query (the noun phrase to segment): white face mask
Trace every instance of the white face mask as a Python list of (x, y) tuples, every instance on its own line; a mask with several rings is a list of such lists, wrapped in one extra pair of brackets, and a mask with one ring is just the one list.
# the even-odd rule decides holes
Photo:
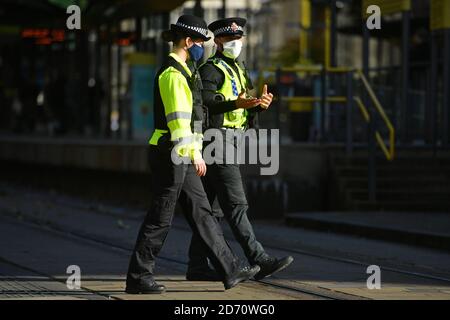
[(235, 40), (234, 40), (224, 43), (223, 44), (223, 54), (227, 57), (232, 58), (230, 59), (235, 59), (240, 55), (242, 48), (243, 44), (241, 40), (239, 39)]

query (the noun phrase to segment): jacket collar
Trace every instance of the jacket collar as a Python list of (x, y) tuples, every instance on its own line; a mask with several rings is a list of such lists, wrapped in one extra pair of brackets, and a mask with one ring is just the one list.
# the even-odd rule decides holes
[(171, 57), (179, 63), (185, 69), (189, 76), (193, 75), (192, 74), (192, 73), (185, 61), (184, 61), (175, 53), (173, 52), (168, 55)]

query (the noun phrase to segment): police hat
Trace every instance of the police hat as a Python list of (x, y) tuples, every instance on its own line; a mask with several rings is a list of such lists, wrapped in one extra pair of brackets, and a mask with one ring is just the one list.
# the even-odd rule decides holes
[(242, 36), (244, 32), (243, 33), (243, 29), (246, 23), (246, 19), (237, 17), (233, 17), (231, 18), (227, 18), (218, 20), (211, 23), (208, 27), (213, 33), (215, 37), (222, 36), (234, 35), (238, 35)]
[(198, 17), (191, 15), (182, 15), (177, 20), (176, 24), (171, 24), (170, 29), (163, 31), (162, 36), (164, 40), (168, 41), (173, 41), (175, 32), (179, 32), (184, 35), (188, 36), (194, 39), (200, 39), (204, 41), (207, 41), (211, 39), (211, 37), (207, 37), (208, 31), (206, 22), (202, 19)]

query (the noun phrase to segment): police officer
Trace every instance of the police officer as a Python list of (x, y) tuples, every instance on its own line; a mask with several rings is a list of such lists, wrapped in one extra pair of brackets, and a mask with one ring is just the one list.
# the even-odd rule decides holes
[(176, 24), (172, 24), (170, 30), (163, 31), (163, 39), (173, 42), (174, 48), (167, 60), (155, 77), (154, 105), (155, 129), (149, 142), (150, 146), (149, 156), (153, 183), (153, 197), (149, 211), (140, 229), (127, 274), (126, 293), (162, 293), (166, 287), (155, 282), (153, 276), (156, 257), (161, 249), (170, 227), (177, 200), (179, 200), (189, 224), (199, 243), (212, 262), (226, 289), (252, 277), (259, 271), (259, 267), (242, 267), (224, 239), (220, 226), (212, 214), (200, 177), (206, 174), (206, 166), (201, 154), (201, 128), (194, 127), (194, 122), (202, 120), (201, 92), (201, 81), (193, 74), (186, 61), (193, 64), (203, 56), (203, 42), (209, 40), (206, 23), (199, 17), (184, 15), (179, 18)]
[[(290, 256), (279, 259), (269, 256), (256, 238), (247, 216), (248, 205), (238, 163), (225, 163), (227, 144), (230, 144), (236, 155), (239, 144), (239, 136), (250, 126), (256, 113), (268, 108), (272, 101), (273, 95), (267, 92), (267, 85), (264, 86), (262, 96), (258, 99), (248, 97), (247, 92), (253, 87), (245, 69), (241, 67), (237, 60), (243, 44), (243, 29), (247, 21), (242, 18), (228, 18), (213, 22), (208, 27), (214, 34), (214, 40), (217, 47), (216, 53), (199, 69), (203, 85), (203, 100), (208, 109), (209, 117), (209, 127), (220, 129), (224, 137), (225, 145), (222, 150), (217, 151), (223, 153), (214, 157), (221, 159), (223, 164), (216, 162), (208, 166), (208, 173), (204, 181), (210, 204), (214, 203), (216, 195), (225, 218), (229, 224), (234, 235), (240, 244), (250, 264), (260, 265), (261, 269), (254, 279), (261, 279), (286, 268), (294, 259)], [(207, 256), (203, 250), (198, 236), (194, 233), (189, 250), (189, 264), (186, 276), (187, 280), (212, 280), (217, 279), (217, 275), (209, 268)], [(226, 132), (230, 130), (238, 137), (237, 142), (234, 138), (231, 140), (226, 138)]]

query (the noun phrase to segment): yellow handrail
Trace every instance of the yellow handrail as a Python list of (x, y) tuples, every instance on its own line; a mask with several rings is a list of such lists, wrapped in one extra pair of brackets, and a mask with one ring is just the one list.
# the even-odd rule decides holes
[[(381, 136), (381, 134), (377, 131), (376, 130), (375, 135), (376, 139), (378, 143), (384, 154), (389, 161), (393, 160), (393, 155), (392, 151), (388, 150), (384, 141)], [(354, 100), (357, 104), (366, 122), (369, 123), (370, 121), (370, 115), (366, 107), (362, 101), (360, 97), (354, 96)]]
[(377, 130), (375, 133), (376, 139), (379, 145), (386, 157), (388, 161), (392, 161), (393, 159), (392, 150), (388, 150), (384, 141), (381, 136), (381, 135)]
[[(388, 154), (389, 154), (388, 160), (393, 160), (395, 155), (395, 129), (391, 122), (387, 116), (382, 106), (372, 89), (367, 79), (361, 70), (356, 70), (356, 72), (363, 83), (376, 109), (385, 123), (389, 131), (389, 150)], [(376, 139), (379, 140), (383, 141), (381, 148), (387, 149), (384, 142), (380, 137)]]
[(330, 67), (326, 69), (326, 72), (331, 73), (346, 73), (354, 70), (354, 69), (346, 67)]
[[(282, 100), (288, 102), (319, 102), (322, 100), (321, 97), (307, 96), (296, 96), (292, 97), (281, 97)], [(347, 98), (343, 96), (330, 96), (325, 99), (326, 102), (334, 103), (337, 102), (346, 102)]]
[[(328, 73), (345, 73), (354, 71), (358, 78), (361, 79), (362, 83), (375, 107), (376, 112), (380, 115), (387, 127), (389, 132), (389, 149), (386, 145), (379, 132), (375, 132), (376, 139), (379, 145), (386, 157), (389, 161), (393, 160), (395, 156), (395, 129), (387, 115), (364, 74), (360, 69), (356, 69), (345, 67), (332, 67), (324, 68), (321, 66), (301, 66), (299, 67), (281, 67), (283, 68), (270, 67), (262, 69), (261, 71), (274, 72), (278, 71), (291, 72), (319, 73), (324, 71)], [(321, 101), (321, 97), (280, 97), (282, 100), (290, 102), (312, 102)], [(360, 97), (353, 97), (353, 98), (360, 110), (366, 122), (370, 122), (370, 115), (367, 108)], [(334, 96), (336, 97), (327, 97), (325, 101), (328, 102), (347, 102), (347, 97)], [(260, 78), (260, 85), (262, 88), (262, 78)]]
[(318, 65), (311, 65), (309, 66), (285, 67), (278, 68), (276, 67), (266, 67), (261, 69), (262, 72), (275, 72), (279, 70), (279, 71), (286, 72), (320, 72), (324, 70), (328, 73), (345, 73), (351, 71), (355, 70), (354, 69), (346, 67), (329, 67), (324, 69), (322, 66)]
[(291, 67), (284, 67), (280, 68), (274, 67), (267, 67), (260, 70), (262, 71), (271, 72), (275, 72), (279, 70), (285, 72), (320, 72), (324, 69), (320, 66), (316, 66), (311, 65), (311, 66)]
[(357, 104), (363, 116), (366, 121), (366, 122), (370, 122), (370, 115), (366, 107), (363, 103), (360, 97), (356, 97), (355, 95), (354, 100)]

